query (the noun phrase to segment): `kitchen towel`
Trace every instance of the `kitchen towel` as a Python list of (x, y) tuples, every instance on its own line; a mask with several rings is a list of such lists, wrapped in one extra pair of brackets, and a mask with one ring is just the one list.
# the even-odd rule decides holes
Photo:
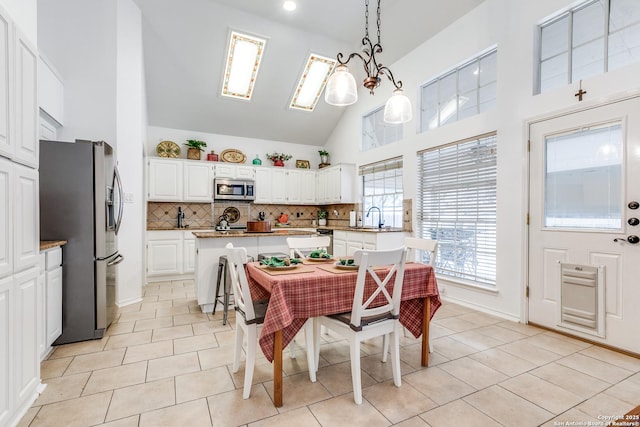
[(356, 214), (354, 210), (352, 210), (350, 211), (349, 222), (349, 226), (352, 227), (356, 227)]

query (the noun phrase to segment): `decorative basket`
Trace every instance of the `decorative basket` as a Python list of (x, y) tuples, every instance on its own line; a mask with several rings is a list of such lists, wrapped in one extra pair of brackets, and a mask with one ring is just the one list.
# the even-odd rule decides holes
[(200, 160), (201, 158), (201, 150), (200, 150), (196, 148), (188, 148), (187, 153), (187, 158), (193, 160)]

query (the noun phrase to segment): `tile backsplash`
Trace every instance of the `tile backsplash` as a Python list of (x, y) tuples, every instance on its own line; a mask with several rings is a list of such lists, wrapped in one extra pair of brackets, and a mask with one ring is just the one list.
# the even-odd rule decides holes
[[(248, 221), (257, 221), (259, 212), (265, 212), (265, 220), (271, 221), (273, 227), (282, 213), (288, 214), (289, 227), (315, 227), (318, 219), (317, 213), (322, 207), (328, 211), (327, 226), (349, 227), (349, 215), (351, 210), (356, 211), (356, 216), (362, 216), (360, 204), (336, 204), (321, 206), (260, 204), (229, 201), (218, 201), (214, 203), (147, 202), (147, 229), (160, 229), (175, 228), (177, 224), (178, 207), (182, 208), (185, 213), (184, 224), (192, 228), (214, 227), (227, 208), (234, 207), (240, 212), (237, 224), (244, 224)], [(412, 199), (403, 200), (403, 230), (412, 231)]]
[(148, 202), (147, 207), (147, 229), (162, 229), (173, 228), (177, 226), (178, 207), (181, 207), (185, 213), (184, 220), (184, 224), (194, 228), (212, 227), (212, 212), (210, 203), (187, 203), (165, 202)]

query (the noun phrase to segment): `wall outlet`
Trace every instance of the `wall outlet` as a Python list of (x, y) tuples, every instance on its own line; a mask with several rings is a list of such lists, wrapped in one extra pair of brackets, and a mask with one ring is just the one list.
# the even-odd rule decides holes
[(124, 202), (127, 203), (133, 203), (134, 201), (134, 194), (132, 193), (125, 193), (124, 196)]

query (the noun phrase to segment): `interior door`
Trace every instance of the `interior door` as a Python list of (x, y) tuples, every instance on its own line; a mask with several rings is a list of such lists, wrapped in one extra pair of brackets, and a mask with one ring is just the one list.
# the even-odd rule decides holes
[(638, 237), (640, 232), (638, 203), (640, 199), (640, 97), (635, 97), (533, 123), (529, 125), (530, 148), (528, 283), (528, 318), (530, 322), (640, 354), (640, 340), (636, 339), (640, 315), (637, 305), (640, 300), (640, 246)]

